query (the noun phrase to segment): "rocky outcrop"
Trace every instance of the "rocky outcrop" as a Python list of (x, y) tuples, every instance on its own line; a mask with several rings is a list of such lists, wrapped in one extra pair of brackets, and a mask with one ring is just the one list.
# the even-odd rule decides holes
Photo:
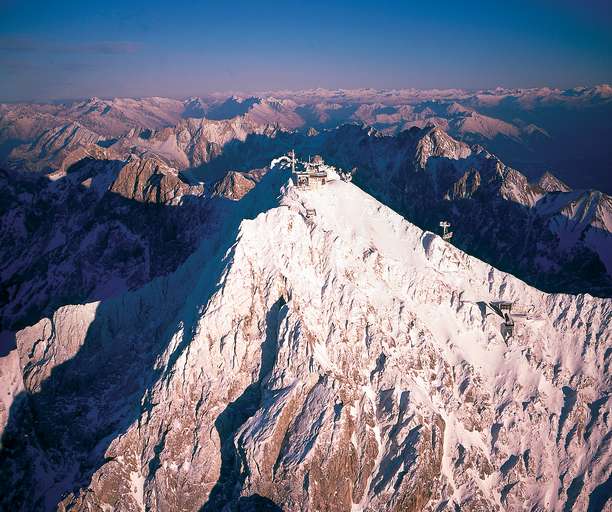
[(12, 150), (9, 156), (12, 167), (18, 169), (26, 169), (33, 172), (47, 172), (59, 169), (64, 170), (72, 164), (81, 159), (90, 156), (94, 157), (103, 153), (103, 149), (95, 144), (103, 138), (74, 121), (66, 125), (46, 130), (32, 143), (19, 146)]
[(213, 190), (213, 196), (222, 197), (236, 201), (242, 199), (246, 194), (252, 190), (265, 174), (268, 169), (265, 168), (261, 169), (257, 169), (247, 172), (229, 171), (225, 177), (216, 183)]
[(538, 182), (538, 184), (544, 191), (549, 192), (569, 192), (571, 189), (564, 183), (551, 173), (547, 171), (543, 174)]
[(204, 194), (203, 185), (191, 185), (184, 180), (177, 170), (170, 168), (156, 158), (141, 159), (134, 157), (129, 160), (127, 164), (122, 167), (110, 188), (110, 193), (115, 193), (127, 199), (143, 202), (168, 205), (177, 205), (184, 196), (199, 196)]
[(441, 157), (454, 160), (467, 158), (471, 153), (469, 146), (463, 143), (456, 141), (439, 128), (435, 127), (426, 129), (419, 136), (415, 153), (415, 160), (418, 168), (423, 169), (425, 168), (429, 159), (437, 157)]
[(479, 172), (475, 169), (470, 169), (464, 173), (459, 180), (453, 184), (452, 191), (449, 191), (446, 196), (450, 199), (469, 198), (478, 190), (481, 184), (481, 177)]

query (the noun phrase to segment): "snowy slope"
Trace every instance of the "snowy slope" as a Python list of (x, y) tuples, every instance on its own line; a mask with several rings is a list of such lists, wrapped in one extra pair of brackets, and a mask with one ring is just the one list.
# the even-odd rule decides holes
[(524, 174), (509, 166), (480, 146), (470, 146), (454, 139), (439, 128), (411, 129), (394, 136), (386, 136), (375, 130), (346, 125), (338, 129), (325, 132), (315, 140), (326, 137), (321, 153), (347, 168), (356, 168), (355, 181), (359, 186), (419, 226), (438, 231), (440, 220), (447, 219), (453, 224), (455, 244), (467, 252), (549, 291), (587, 292), (601, 296), (610, 296), (612, 277), (606, 266), (612, 246), (612, 237), (606, 223), (612, 213), (610, 196), (596, 191), (573, 191), (548, 173), (541, 182), (531, 183)]
[[(23, 500), (21, 506), (51, 509), (67, 493), (62, 505), (77, 510), (200, 510), (219, 510), (224, 506), (276, 504), (286, 510), (576, 510), (600, 506), (610, 468), (610, 324), (612, 301), (583, 295), (549, 295), (495, 269), (413, 225), (353, 185), (335, 179), (318, 191), (298, 190), (290, 184), (287, 160), (282, 158), (241, 201), (228, 202), (216, 240), (209, 240), (175, 273), (106, 303), (67, 307), (16, 335), (21, 368), (34, 417), (33, 442), (21, 440), (0, 466), (2, 481), (12, 482), (7, 499)], [(505, 338), (501, 319), (487, 304), (508, 299), (531, 312), (518, 320), (515, 336)], [(59, 346), (66, 346), (59, 358), (48, 357)], [(69, 428), (55, 419), (71, 417)], [(306, 209), (316, 209), (316, 217), (306, 218)]]

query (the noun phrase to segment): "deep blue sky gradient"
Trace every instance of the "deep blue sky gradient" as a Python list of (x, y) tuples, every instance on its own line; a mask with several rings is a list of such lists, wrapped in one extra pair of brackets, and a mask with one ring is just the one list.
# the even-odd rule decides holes
[(379, 88), (471, 88), (593, 85), (612, 81), (612, 2), (604, 0), (471, 1), (429, 0), (417, 2), (377, 0), (367, 1), (267, 1), (199, 2), (186, 0), (113, 2), (93, 0), (56, 2), (19, 0), (0, 0), (0, 101), (151, 95), (183, 97), (218, 91), (253, 91), (323, 87), (330, 88), (374, 87)]

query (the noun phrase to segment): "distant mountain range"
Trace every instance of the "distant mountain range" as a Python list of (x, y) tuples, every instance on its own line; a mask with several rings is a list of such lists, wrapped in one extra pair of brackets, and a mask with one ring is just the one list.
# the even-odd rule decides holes
[[(252, 126), (272, 125), (284, 130), (301, 130), (331, 128), (349, 122), (363, 123), (387, 134), (395, 134), (411, 127), (439, 126), (455, 138), (471, 144), (480, 142), (508, 164), (523, 171), (533, 181), (547, 171), (552, 172), (574, 188), (594, 188), (611, 194), (612, 182), (609, 173), (612, 150), (600, 141), (612, 139), (612, 128), (608, 120), (612, 114), (612, 86), (601, 86), (563, 90), (547, 88), (525, 89), (498, 89), (477, 91), (452, 90), (375, 90), (371, 89), (341, 90), (273, 91), (245, 97), (220, 95), (182, 100), (158, 98), (104, 100), (97, 98), (60, 104), (0, 104), (0, 161), (28, 166), (28, 161), (37, 169), (54, 155), (39, 151), (52, 140), (59, 138), (54, 147), (76, 130), (74, 137), (79, 140), (100, 138), (100, 144), (111, 144), (114, 138), (125, 137), (130, 131), (157, 130), (174, 126), (186, 119), (204, 119), (221, 122), (240, 118), (243, 125)], [(81, 132), (73, 123), (90, 131)], [(186, 128), (198, 128), (191, 121)]]

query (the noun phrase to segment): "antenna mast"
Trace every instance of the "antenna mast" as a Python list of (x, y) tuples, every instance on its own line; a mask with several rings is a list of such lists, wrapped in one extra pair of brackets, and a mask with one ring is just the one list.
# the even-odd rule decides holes
[(442, 221), (438, 224), (443, 228), (443, 233), (442, 238), (447, 241), (451, 239), (453, 235), (452, 231), (451, 233), (446, 230), (452, 225), (448, 222), (446, 221)]
[(295, 151), (292, 149), (289, 153), (289, 155), (291, 159), (291, 163), (292, 173), (295, 173)]

